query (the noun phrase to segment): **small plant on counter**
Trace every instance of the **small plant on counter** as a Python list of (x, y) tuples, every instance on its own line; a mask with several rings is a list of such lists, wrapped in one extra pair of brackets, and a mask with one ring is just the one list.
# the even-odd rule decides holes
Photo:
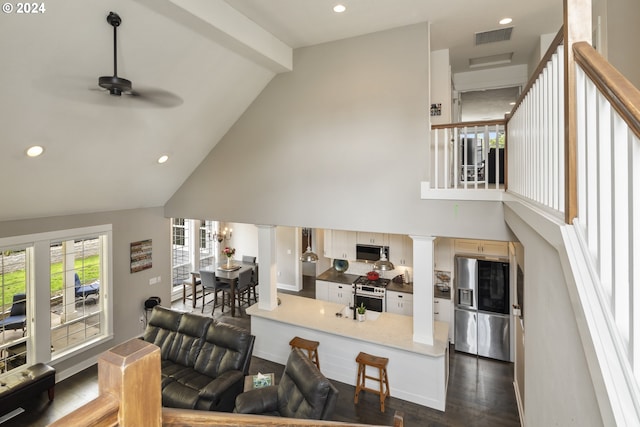
[(361, 305), (357, 307), (357, 313), (363, 315), (366, 313), (366, 307), (363, 302)]

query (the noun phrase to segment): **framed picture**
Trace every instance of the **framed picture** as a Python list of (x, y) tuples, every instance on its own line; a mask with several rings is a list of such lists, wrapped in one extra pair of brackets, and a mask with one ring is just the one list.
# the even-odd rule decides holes
[(142, 271), (152, 267), (152, 239), (151, 239), (130, 243), (130, 269), (131, 273)]

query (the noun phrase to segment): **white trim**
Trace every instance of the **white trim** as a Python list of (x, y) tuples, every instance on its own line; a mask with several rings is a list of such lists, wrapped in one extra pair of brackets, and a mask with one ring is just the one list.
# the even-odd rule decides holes
[(430, 182), (426, 181), (421, 182), (421, 199), (426, 200), (463, 200), (486, 201), (502, 201), (504, 198), (505, 191), (501, 189), (485, 189), (481, 188), (455, 189), (434, 189), (430, 187)]
[(521, 399), (519, 392), (519, 386), (517, 382), (517, 379), (514, 378), (514, 382), (513, 383), (516, 400), (519, 415), (520, 423), (521, 427), (525, 427), (524, 412), (524, 403)]
[(22, 245), (33, 245), (36, 241), (66, 239), (74, 239), (91, 235), (107, 233), (112, 231), (112, 224), (105, 224), (101, 225), (69, 229), (23, 235), (0, 238), (0, 247)]

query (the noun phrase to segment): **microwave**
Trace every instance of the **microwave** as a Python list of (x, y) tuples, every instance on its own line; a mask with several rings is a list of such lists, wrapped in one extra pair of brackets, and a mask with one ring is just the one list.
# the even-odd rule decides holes
[(356, 244), (356, 261), (367, 262), (374, 262), (379, 260), (381, 256), (381, 250), (385, 255), (388, 261), (389, 259), (389, 246), (364, 245)]

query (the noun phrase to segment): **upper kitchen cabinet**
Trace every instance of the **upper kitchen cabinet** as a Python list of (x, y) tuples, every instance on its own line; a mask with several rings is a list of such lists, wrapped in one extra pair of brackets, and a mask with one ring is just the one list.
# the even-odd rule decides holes
[(354, 260), (356, 257), (355, 253), (356, 241), (356, 232), (336, 230), (325, 230), (324, 235), (324, 256), (328, 258), (333, 258), (349, 260)]
[(375, 245), (382, 246), (388, 245), (388, 239), (386, 234), (382, 233), (361, 232), (357, 232), (357, 244), (371, 245)]
[(408, 235), (389, 234), (389, 257), (391, 262), (396, 265), (409, 266), (413, 266), (413, 241)]
[(508, 257), (508, 242), (494, 241), (468, 240), (462, 239), (456, 239), (454, 248), (456, 254), (469, 254), (491, 256)]
[(434, 269), (444, 271), (453, 272), (453, 239), (445, 238), (438, 238), (435, 240), (434, 255)]

